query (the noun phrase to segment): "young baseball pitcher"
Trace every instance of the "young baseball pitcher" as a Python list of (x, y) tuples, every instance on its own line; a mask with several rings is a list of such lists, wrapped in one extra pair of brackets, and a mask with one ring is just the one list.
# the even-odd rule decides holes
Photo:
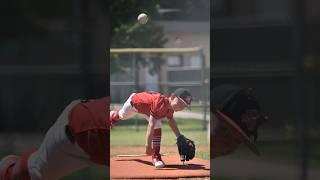
[(136, 93), (132, 93), (119, 111), (110, 111), (110, 119), (111, 127), (119, 120), (125, 120), (129, 119), (138, 113), (143, 114), (148, 122), (148, 126), (146, 134), (145, 147), (145, 153), (148, 155), (152, 155), (152, 162), (156, 168), (161, 168), (165, 166), (165, 165), (161, 158), (160, 151), (160, 145), (162, 133), (161, 128), (161, 121), (168, 118), (168, 123), (177, 138), (182, 137), (180, 133), (176, 123), (173, 117), (174, 112), (180, 111), (187, 107), (189, 107), (192, 100), (192, 97), (189, 91), (183, 88), (177, 88), (170, 96), (166, 96), (160, 93), (151, 91)]
[(109, 107), (109, 97), (104, 97), (104, 98), (89, 100), (76, 100), (71, 102), (64, 110), (55, 123), (48, 131), (40, 147), (36, 151), (27, 152), (20, 156), (10, 155), (3, 158), (0, 162), (0, 180), (56, 180), (80, 169), (96, 164), (109, 166), (109, 121), (108, 117)]

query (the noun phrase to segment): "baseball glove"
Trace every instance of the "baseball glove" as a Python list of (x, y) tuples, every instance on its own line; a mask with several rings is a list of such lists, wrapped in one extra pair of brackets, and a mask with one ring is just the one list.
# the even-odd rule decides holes
[(177, 143), (178, 151), (180, 156), (180, 160), (184, 162), (184, 161), (188, 161), (193, 159), (195, 155), (195, 145), (193, 141), (187, 138), (182, 135), (180, 135), (177, 139)]
[(231, 85), (222, 85), (214, 88), (213, 96), (214, 94), (213, 103), (214, 107), (213, 111), (214, 115), (213, 124), (213, 150), (212, 154), (214, 158), (218, 156), (228, 155), (235, 151), (241, 143), (245, 143), (255, 154), (259, 155), (259, 152), (255, 145), (258, 137), (258, 129), (263, 122), (268, 118), (262, 115), (258, 102), (253, 95), (251, 88), (244, 88)]

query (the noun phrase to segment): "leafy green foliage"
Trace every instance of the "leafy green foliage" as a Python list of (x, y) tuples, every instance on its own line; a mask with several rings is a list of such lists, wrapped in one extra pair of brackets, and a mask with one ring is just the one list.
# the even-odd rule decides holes
[[(153, 19), (159, 17), (157, 9), (159, 5), (157, 0), (113, 0), (110, 5), (111, 19), (111, 26), (112, 24), (111, 33), (111, 48), (161, 48), (168, 41), (164, 36), (163, 29), (159, 26), (154, 23)], [(127, 59), (133, 58), (131, 54), (118, 54), (116, 55), (112, 55), (110, 63), (111, 67), (111, 74), (118, 72), (123, 72), (125, 67), (130, 67), (132, 62)], [(156, 55), (152, 57), (150, 57), (151, 61), (146, 61), (145, 57), (140, 54), (135, 54), (134, 57), (139, 65), (148, 66), (150, 67), (151, 73), (158, 72), (160, 66), (163, 62), (160, 55)], [(149, 22), (143, 26), (137, 22), (137, 16), (142, 12), (147, 14), (149, 17)]]

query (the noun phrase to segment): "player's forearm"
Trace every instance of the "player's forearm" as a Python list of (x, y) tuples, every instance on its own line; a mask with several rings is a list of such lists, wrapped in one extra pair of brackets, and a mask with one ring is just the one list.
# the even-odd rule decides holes
[(180, 136), (180, 132), (174, 119), (169, 119), (168, 123), (170, 127), (174, 133), (176, 137), (179, 137)]

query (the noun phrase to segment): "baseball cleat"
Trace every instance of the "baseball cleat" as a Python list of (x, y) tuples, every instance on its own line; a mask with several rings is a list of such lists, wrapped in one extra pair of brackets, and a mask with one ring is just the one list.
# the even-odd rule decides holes
[(0, 180), (7, 180), (8, 177), (6, 177), (7, 172), (8, 168), (14, 164), (19, 160), (19, 156), (13, 155), (9, 155), (2, 158), (2, 160), (0, 162)]
[(152, 159), (153, 165), (157, 168), (161, 168), (165, 167), (165, 165), (161, 158), (161, 156), (156, 156), (158, 157), (153, 157)]
[(155, 160), (154, 158), (153, 163), (153, 165), (157, 168), (161, 168), (165, 167), (165, 165), (163, 161), (161, 160)]

